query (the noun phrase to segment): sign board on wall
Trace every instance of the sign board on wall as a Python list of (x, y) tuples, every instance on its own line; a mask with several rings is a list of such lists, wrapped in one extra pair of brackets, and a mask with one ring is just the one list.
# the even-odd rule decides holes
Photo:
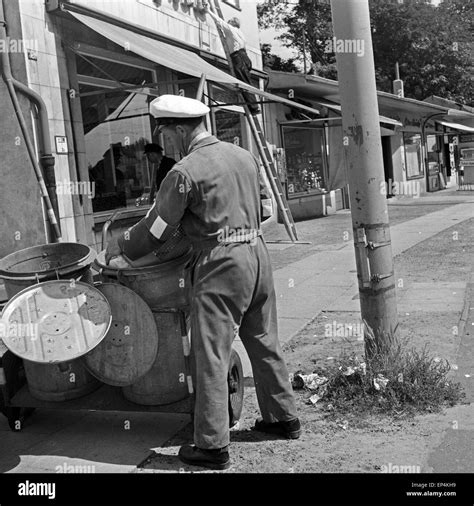
[(459, 142), (462, 143), (474, 142), (474, 134), (463, 134), (459, 135)]
[(68, 152), (68, 147), (67, 140), (66, 136), (55, 136), (56, 149), (56, 153), (59, 154), (67, 154)]

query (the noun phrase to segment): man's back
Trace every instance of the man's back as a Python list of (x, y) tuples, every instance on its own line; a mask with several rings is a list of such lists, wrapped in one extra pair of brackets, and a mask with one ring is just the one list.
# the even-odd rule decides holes
[(163, 184), (164, 188), (158, 198), (159, 214), (167, 221), (166, 217), (173, 202), (162, 202), (166, 197), (164, 193), (176, 192), (177, 184), (183, 185), (186, 192), (186, 204), (181, 221), (184, 230), (194, 245), (218, 243), (223, 234), (249, 233), (256, 232), (260, 226), (260, 204), (259, 171), (256, 161), (248, 151), (229, 143), (218, 141), (214, 136), (209, 136), (196, 143), (190, 154), (175, 165), (170, 173), (171, 178), (166, 178)]

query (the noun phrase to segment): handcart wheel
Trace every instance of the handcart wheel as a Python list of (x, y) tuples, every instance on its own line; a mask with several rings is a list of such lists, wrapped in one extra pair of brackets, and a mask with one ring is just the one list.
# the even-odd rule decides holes
[(244, 383), (243, 368), (239, 354), (234, 350), (232, 350), (229, 366), (228, 379), (229, 401), (229, 426), (232, 427), (239, 421), (243, 408), (244, 388)]

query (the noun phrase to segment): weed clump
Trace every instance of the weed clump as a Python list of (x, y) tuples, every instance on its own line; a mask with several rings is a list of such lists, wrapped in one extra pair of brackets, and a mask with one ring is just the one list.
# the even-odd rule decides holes
[[(399, 417), (440, 411), (444, 407), (453, 406), (461, 401), (464, 396), (461, 385), (449, 377), (451, 367), (448, 361), (431, 356), (426, 346), (420, 351), (399, 340), (386, 341), (391, 343), (384, 351), (373, 347), (370, 360), (366, 362), (354, 353), (343, 353), (336, 359), (331, 367), (314, 371), (325, 382), (319, 381), (317, 395), (312, 396), (325, 405), (326, 409), (334, 414), (344, 414), (371, 415), (382, 414)], [(369, 339), (372, 334), (369, 330)]]

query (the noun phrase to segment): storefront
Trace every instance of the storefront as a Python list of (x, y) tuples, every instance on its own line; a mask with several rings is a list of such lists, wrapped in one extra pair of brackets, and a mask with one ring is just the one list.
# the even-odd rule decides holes
[[(320, 114), (316, 117), (305, 118), (297, 112), (279, 104), (274, 104), (268, 115), (268, 132), (276, 152), (281, 151), (280, 156), (284, 158), (282, 181), (286, 189), (290, 208), (295, 219), (306, 219), (331, 214), (341, 209), (349, 208), (349, 199), (346, 161), (344, 157), (341, 106), (333, 99), (337, 98), (337, 82), (315, 77), (271, 71), (269, 75), (269, 87), (274, 93), (291, 94), (295, 99), (319, 109)], [(391, 118), (380, 116), (380, 127), (384, 157), (391, 162), (392, 154), (390, 142), (385, 142), (393, 135), (395, 127), (401, 127), (401, 123)], [(391, 164), (386, 163), (386, 179), (393, 179)]]
[(463, 134), (459, 136), (457, 145), (459, 153), (459, 164), (460, 168), (459, 173), (459, 184), (462, 189), (474, 190), (474, 132), (469, 134)]
[[(344, 156), (340, 99), (337, 81), (301, 74), (270, 71), (268, 89), (320, 109), (319, 118), (295, 118), (294, 112), (276, 103), (271, 112), (268, 130), (276, 151), (285, 158), (285, 170), (282, 179), (286, 187), (290, 207), (294, 216), (302, 219), (325, 215), (349, 205), (347, 182), (347, 168)], [(469, 127), (461, 124), (461, 117), (472, 122), (474, 115), (469, 112), (451, 110), (454, 103), (442, 104), (431, 102), (423, 102), (378, 91), (380, 129), (387, 197), (402, 196), (411, 197), (445, 188), (454, 182), (455, 173), (451, 169), (450, 144), (462, 131), (469, 131)]]
[[(122, 230), (139, 220), (147, 211), (154, 167), (145, 155), (145, 146), (151, 142), (162, 146), (165, 156), (179, 160), (180, 156), (156, 131), (148, 111), (150, 102), (159, 95), (171, 93), (195, 98), (198, 91), (212, 111), (206, 119), (208, 129), (222, 140), (238, 144), (258, 156), (244, 113), (239, 92), (245, 85), (230, 75), (227, 62), (214, 25), (195, 4), (168, 1), (132, 0), (126, 4), (119, 0), (98, 3), (91, 0), (48, 1), (36, 0), (21, 0), (15, 7), (10, 4), (10, 19), (15, 18), (23, 39), (37, 39), (39, 43), (35, 50), (11, 56), (15, 68), (25, 69), (22, 81), (39, 94), (45, 102), (51, 139), (57, 200), (56, 212), (64, 241), (83, 242), (97, 249), (101, 248), (101, 234), (104, 223), (113, 212), (119, 210), (121, 214), (115, 230)], [(255, 2), (226, 2), (221, 5), (226, 18), (237, 15), (242, 19), (247, 42), (247, 50), (253, 65), (252, 77), (255, 90), (268, 100), (291, 102), (258, 90), (263, 87)], [(29, 242), (26, 233), (21, 243), (13, 242), (1, 253), (47, 241), (36, 236)], [(17, 212), (12, 212), (13, 220), (7, 228), (23, 230), (28, 220), (22, 217), (19, 203)], [(12, 152), (12, 164), (30, 178), (32, 170), (28, 163), (16, 167), (17, 152)], [(35, 199), (38, 214), (47, 223), (39, 195)], [(40, 125), (32, 125), (36, 138), (41, 137)]]

